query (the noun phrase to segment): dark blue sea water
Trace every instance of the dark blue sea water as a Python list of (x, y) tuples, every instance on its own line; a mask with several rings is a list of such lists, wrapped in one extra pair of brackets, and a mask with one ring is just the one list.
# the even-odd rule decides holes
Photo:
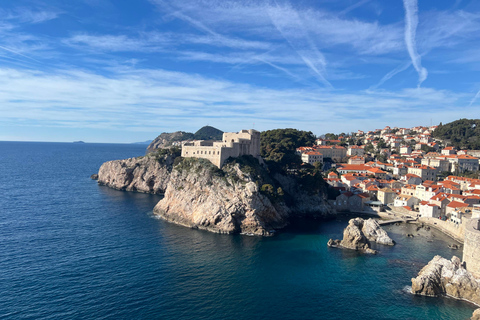
[[(0, 318), (11, 319), (467, 319), (475, 308), (472, 304), (447, 298), (414, 297), (405, 290), (412, 278), (436, 253), (450, 258), (453, 253), (461, 256), (461, 251), (452, 251), (446, 247), (452, 240), (434, 231), (411, 239), (403, 234), (416, 232), (403, 226), (388, 226), (388, 232), (398, 242), (395, 247), (377, 247), (382, 252), (376, 256), (365, 256), (354, 252), (327, 248), (328, 238), (339, 238), (348, 218), (325, 222), (320, 221), (301, 223), (270, 238), (221, 235), (181, 227), (153, 218), (152, 209), (160, 198), (156, 196), (117, 191), (99, 186), (88, 177), (105, 161), (143, 155), (145, 146), (132, 145), (0, 142)], [(435, 242), (427, 242), (425, 237), (433, 235)]]

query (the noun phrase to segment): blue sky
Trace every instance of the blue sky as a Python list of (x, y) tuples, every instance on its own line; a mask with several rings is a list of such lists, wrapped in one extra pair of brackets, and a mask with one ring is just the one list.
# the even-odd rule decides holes
[(166, 0), (47, 0), (2, 0), (0, 7), (0, 140), (118, 142), (132, 142), (152, 139), (162, 132), (193, 131), (208, 124), (225, 131), (234, 131), (253, 127), (258, 130), (291, 127), (318, 133), (380, 129), (386, 125), (406, 127), (444, 123), (461, 118), (480, 118), (480, 2), (463, 0), (436, 1), (392, 0), (298, 0), (294, 1)]

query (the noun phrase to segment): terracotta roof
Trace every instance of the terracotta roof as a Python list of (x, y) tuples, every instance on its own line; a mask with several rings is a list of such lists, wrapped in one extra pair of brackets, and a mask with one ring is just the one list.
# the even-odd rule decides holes
[(457, 201), (454, 201), (450, 202), (447, 206), (447, 207), (454, 208), (460, 208), (467, 207), (470, 205), (460, 202)]

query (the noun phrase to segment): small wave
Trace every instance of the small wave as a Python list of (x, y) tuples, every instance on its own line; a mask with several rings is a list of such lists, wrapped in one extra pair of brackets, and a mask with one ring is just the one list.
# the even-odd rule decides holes
[(402, 289), (403, 292), (408, 293), (412, 293), (412, 287), (407, 285)]

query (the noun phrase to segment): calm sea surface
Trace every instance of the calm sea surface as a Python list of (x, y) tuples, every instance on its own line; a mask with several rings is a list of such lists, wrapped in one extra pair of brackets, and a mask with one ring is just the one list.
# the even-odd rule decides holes
[[(377, 247), (382, 252), (376, 256), (365, 256), (354, 252), (327, 248), (328, 238), (339, 238), (348, 218), (325, 222), (310, 222), (296, 225), (270, 238), (221, 235), (176, 226), (152, 217), (152, 209), (159, 200), (158, 196), (116, 191), (99, 185), (88, 178), (106, 161), (144, 155), (145, 146), (131, 145), (52, 143), (0, 142), (0, 318), (11, 319), (467, 319), (475, 308), (472, 304), (447, 298), (414, 297), (407, 292), (410, 280), (436, 254), (451, 258), (452, 254), (461, 255), (461, 251), (452, 251), (446, 246), (453, 241), (437, 232), (425, 232), (412, 239), (405, 237), (405, 233), (418, 233), (403, 226), (391, 226), (386, 229), (398, 245), (392, 247)], [(428, 243), (427, 236), (436, 240)]]

